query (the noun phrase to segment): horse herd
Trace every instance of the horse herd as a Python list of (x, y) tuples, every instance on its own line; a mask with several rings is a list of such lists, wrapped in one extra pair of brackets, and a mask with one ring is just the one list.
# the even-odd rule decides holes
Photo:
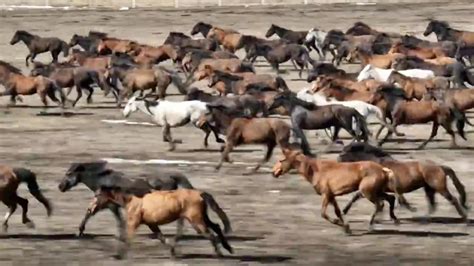
[[(392, 220), (399, 223), (394, 211), (396, 200), (411, 211), (416, 211), (402, 195), (421, 188), (425, 190), (431, 212), (436, 209), (435, 193), (439, 193), (453, 205), (463, 220), (467, 221), (466, 190), (452, 168), (432, 162), (398, 161), (380, 148), (370, 145), (386, 128), (387, 134), (377, 142), (380, 147), (391, 135), (404, 136), (396, 127), (403, 125), (432, 123), (431, 135), (418, 148), (423, 148), (436, 136), (440, 125), (451, 137), (453, 146), (457, 146), (453, 124), (462, 138), (466, 139), (464, 128), (468, 122), (465, 112), (474, 106), (474, 78), (469, 70), (474, 52), (474, 32), (455, 30), (447, 22), (431, 20), (423, 35), (436, 34), (438, 42), (432, 42), (409, 35), (378, 31), (361, 22), (356, 23), (346, 31), (312, 29), (308, 31), (295, 31), (272, 24), (263, 38), (199, 22), (191, 30), (192, 35), (201, 34), (204, 38), (193, 38), (181, 32), (171, 32), (161, 46), (143, 45), (135, 41), (111, 37), (105, 33), (92, 31), (86, 36), (74, 34), (69, 43), (57, 38), (44, 38), (19, 29), (9, 44), (23, 42), (29, 50), (25, 63), (34, 63), (29, 76), (5, 61), (0, 61), (0, 82), (6, 89), (0, 96), (9, 96), (11, 102), (7, 107), (22, 99), (22, 95), (38, 94), (46, 108), (48, 97), (63, 109), (76, 105), (85, 89), (88, 93), (87, 102), (91, 104), (94, 87), (98, 87), (107, 95), (112, 92), (119, 108), (127, 98), (122, 114), (126, 117), (137, 111), (141, 111), (162, 127), (162, 136), (172, 152), (181, 141), (172, 137), (171, 128), (184, 126), (190, 123), (205, 133), (203, 145), (208, 147), (208, 139), (212, 132), (217, 143), (223, 143), (221, 158), (215, 169), (220, 168), (224, 162), (231, 162), (229, 155), (235, 146), (246, 144), (259, 144), (267, 147), (265, 156), (250, 173), (255, 172), (270, 159), (275, 147), (280, 147), (284, 157), (275, 164), (272, 171), (274, 177), (278, 177), (294, 169), (312, 185), (316, 193), (322, 196), (321, 217), (351, 233), (350, 227), (343, 217), (357, 200), (365, 198), (374, 204), (375, 208), (370, 220), (370, 227), (387, 200)], [(72, 163), (58, 187), (62, 193), (83, 182), (95, 195), (78, 230), (82, 236), (88, 219), (100, 210), (110, 209), (117, 220), (120, 243), (118, 258), (123, 257), (129, 242), (140, 224), (146, 224), (157, 238), (175, 254), (175, 244), (179, 239), (184, 220), (188, 221), (196, 231), (210, 240), (217, 254), (221, 255), (219, 243), (229, 252), (234, 252), (226, 237), (231, 231), (229, 218), (210, 194), (194, 189), (187, 177), (179, 173), (166, 174), (158, 173), (155, 179), (130, 179), (122, 173), (107, 167), (107, 161)], [(7, 229), (9, 219), (19, 204), (23, 210), (23, 223), (33, 227), (33, 222), (27, 217), (28, 201), (16, 194), (20, 182), (26, 182), (32, 195), (46, 207), (49, 216), (53, 207), (40, 191), (35, 174), (28, 169), (0, 166), (0, 197), (9, 209), (3, 227)], [(354, 142), (344, 148), (336, 161), (316, 159), (303, 130), (324, 129), (331, 139), (330, 145), (338, 141), (341, 128), (349, 133)], [(301, 78), (306, 69), (309, 86), (293, 93), (281, 75), (280, 64), (291, 61)], [(166, 240), (158, 226), (178, 220), (178, 229), (174, 241)], [(263, 57), (278, 74), (257, 74), (253, 65), (258, 57)], [(180, 102), (165, 100), (167, 87), (172, 83), (185, 98)], [(337, 67), (344, 62), (360, 64), (360, 73), (352, 74)], [(335, 198), (354, 192), (354, 197), (341, 212)], [(53, 63), (47, 64), (34, 61), (37, 54), (51, 52)], [(193, 86), (194, 81), (206, 80), (215, 93), (210, 93)], [(208, 207), (217, 213), (224, 225), (224, 230), (207, 216)], [(373, 137), (367, 119), (372, 115), (380, 126)], [(447, 189), (447, 176), (451, 179), (460, 196), (456, 198)], [(328, 217), (327, 210), (328, 205), (333, 205), (337, 218)], [(167, 59), (173, 62), (173, 70), (159, 64)], [(74, 87), (78, 93), (73, 102), (67, 98)], [(241, 60), (234, 52), (245, 50), (245, 57)], [(317, 60), (311, 57), (312, 49), (320, 56)], [(325, 62), (328, 51), (332, 56), (332, 62)], [(127, 212), (126, 222), (122, 216), (121, 207)], [(280, 117), (289, 116), (291, 126)], [(60, 53), (67, 59), (58, 63)], [(276, 34), (279, 39), (266, 39)]]

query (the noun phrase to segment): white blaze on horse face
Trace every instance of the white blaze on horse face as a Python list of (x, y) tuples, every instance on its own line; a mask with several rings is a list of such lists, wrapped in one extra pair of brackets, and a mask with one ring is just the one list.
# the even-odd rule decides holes
[(127, 117), (132, 113), (136, 111), (137, 111), (136, 96), (132, 97), (131, 97), (127, 103), (123, 111), (124, 118), (125, 117)]

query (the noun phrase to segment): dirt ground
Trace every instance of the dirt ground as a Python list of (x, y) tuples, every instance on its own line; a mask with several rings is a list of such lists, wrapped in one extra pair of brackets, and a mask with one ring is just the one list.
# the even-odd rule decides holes
[[(419, 209), (415, 214), (397, 208), (402, 225), (393, 226), (385, 212), (374, 233), (366, 233), (373, 206), (361, 200), (346, 218), (352, 226), (354, 236), (345, 236), (341, 230), (320, 218), (320, 199), (301, 177), (293, 174), (274, 179), (268, 171), (280, 155), (278, 151), (260, 173), (249, 176), (242, 174), (264, 155), (260, 146), (239, 147), (231, 156), (237, 164), (225, 165), (218, 173), (213, 168), (219, 157), (218, 145), (212, 141), (209, 151), (202, 149), (202, 132), (190, 126), (171, 130), (174, 136), (184, 141), (175, 152), (167, 152), (168, 146), (162, 142), (160, 127), (106, 123), (102, 120), (123, 120), (121, 112), (113, 106), (113, 99), (95, 93), (93, 104), (87, 105), (83, 98), (71, 117), (38, 116), (41, 106), (37, 96), (29, 96), (8, 114), (0, 111), (0, 163), (31, 168), (38, 174), (41, 188), (54, 203), (54, 215), (46, 219), (44, 210), (22, 185), (19, 193), (30, 200), (30, 215), (36, 224), (36, 229), (28, 229), (20, 223), (20, 211), (12, 217), (8, 233), (0, 235), (0, 265), (86, 265), (91, 263), (109, 265), (145, 265), (160, 264), (173, 265), (276, 264), (341, 265), (447, 265), (474, 265), (474, 227), (461, 223), (453, 207), (438, 195), (439, 207), (429, 223), (422, 223), (428, 207), (421, 190), (406, 196)], [(472, 17), (474, 4), (453, 4), (439, 6), (406, 5), (261, 7), (178, 10), (84, 11), (0, 11), (0, 58), (23, 68), (27, 49), (21, 44), (10, 46), (9, 41), (16, 29), (26, 29), (44, 36), (57, 36), (67, 40), (75, 33), (85, 34), (90, 30), (106, 31), (116, 36), (159, 45), (170, 31), (189, 32), (194, 23), (201, 20), (247, 33), (262, 36), (270, 24), (274, 23), (295, 29), (308, 29), (315, 26), (325, 29), (345, 29), (359, 19), (381, 30), (421, 34), (429, 16), (447, 20), (455, 26), (473, 30)], [(115, 222), (109, 212), (100, 213), (90, 221), (86, 230), (87, 236), (82, 239), (76, 238), (77, 227), (92, 196), (91, 192), (81, 185), (66, 193), (60, 193), (56, 187), (71, 162), (112, 158), (110, 166), (131, 176), (152, 175), (157, 171), (177, 170), (185, 173), (196, 187), (212, 193), (230, 217), (235, 233), (229, 238), (236, 254), (220, 259), (216, 258), (208, 241), (200, 238), (189, 227), (179, 249), (181, 257), (171, 262), (168, 250), (157, 241), (149, 239), (147, 228), (141, 228), (127, 260), (118, 263), (111, 258), (115, 245)], [(408, 135), (386, 144), (386, 148), (394, 153), (398, 160), (431, 160), (453, 167), (467, 188), (469, 205), (473, 205), (474, 185), (472, 163), (474, 145), (472, 128), (468, 128), (468, 142), (460, 141), (461, 149), (449, 149), (449, 139), (444, 132), (422, 152), (414, 149), (429, 135), (430, 125), (400, 127)], [(293, 70), (284, 75), (292, 90), (297, 90), (306, 85)], [(313, 150), (325, 150), (323, 134), (318, 137), (312, 132), (307, 132)], [(335, 158), (341, 147), (335, 146), (330, 153), (319, 153), (320, 158)], [(148, 122), (148, 118), (138, 113), (131, 116), (128, 120)], [(267, 64), (258, 62), (257, 71), (263, 73), (271, 72)], [(166, 234), (174, 234), (175, 224), (162, 227)], [(181, 100), (175, 89), (170, 88), (171, 100)], [(158, 163), (146, 162), (153, 159), (178, 160)], [(350, 197), (340, 197), (339, 204), (344, 205)], [(7, 103), (7, 97), (0, 99), (0, 109)], [(49, 54), (37, 58), (49, 63)], [(51, 107), (50, 113), (58, 110)]]

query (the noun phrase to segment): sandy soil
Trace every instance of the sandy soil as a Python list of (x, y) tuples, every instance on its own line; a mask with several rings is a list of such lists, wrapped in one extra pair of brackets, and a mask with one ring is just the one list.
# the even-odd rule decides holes
[[(132, 176), (151, 175), (158, 170), (177, 170), (187, 174), (196, 187), (212, 193), (227, 212), (235, 230), (230, 240), (235, 249), (235, 255), (220, 259), (216, 258), (209, 243), (195, 235), (194, 231), (187, 229), (185, 239), (180, 246), (181, 258), (170, 262), (168, 250), (157, 241), (149, 239), (147, 229), (142, 228), (134, 243), (128, 259), (118, 265), (184, 264), (223, 265), (266, 263), (324, 265), (360, 264), (371, 265), (444, 265), (449, 264), (474, 265), (474, 252), (473, 227), (461, 224), (453, 207), (439, 196), (439, 209), (428, 225), (421, 222), (427, 210), (426, 202), (421, 191), (406, 195), (419, 209), (415, 214), (396, 209), (403, 224), (394, 227), (385, 212), (374, 233), (366, 234), (368, 218), (374, 207), (361, 200), (347, 217), (355, 234), (349, 238), (339, 229), (320, 218), (320, 199), (306, 182), (296, 175), (288, 175), (276, 180), (269, 173), (271, 162), (257, 174), (245, 177), (246, 166), (251, 166), (264, 155), (260, 146), (239, 147), (231, 156), (238, 164), (226, 165), (217, 173), (213, 167), (219, 158), (218, 145), (212, 142), (210, 150), (202, 150), (202, 133), (190, 126), (171, 130), (172, 134), (185, 142), (174, 152), (167, 152), (167, 146), (161, 142), (161, 130), (156, 127), (105, 123), (101, 120), (119, 120), (123, 119), (110, 98), (106, 99), (96, 93), (93, 104), (87, 105), (84, 98), (74, 111), (77, 115), (69, 117), (37, 116), (41, 109), (37, 96), (25, 97), (25, 102), (12, 110), (10, 114), (0, 113), (0, 157), (4, 164), (27, 167), (37, 172), (41, 188), (54, 203), (55, 209), (54, 216), (46, 219), (44, 210), (28, 193), (24, 185), (20, 189), (20, 194), (30, 199), (30, 215), (36, 223), (36, 230), (27, 229), (20, 222), (19, 212), (12, 217), (8, 234), (0, 235), (0, 260), (2, 265), (34, 264), (39, 265), (82, 265), (101, 262), (108, 266), (116, 263), (111, 257), (114, 251), (115, 222), (110, 213), (104, 212), (93, 218), (86, 229), (87, 237), (79, 240), (75, 235), (77, 227), (93, 194), (82, 185), (67, 193), (60, 193), (56, 187), (71, 162), (105, 158), (139, 160), (134, 163), (116, 162), (109, 165)], [(378, 29), (390, 31), (421, 33), (427, 24), (426, 17), (435, 17), (448, 20), (458, 27), (474, 29), (471, 18), (474, 4), (453, 4), (445, 6), (411, 5), (262, 7), (179, 10), (85, 11), (17, 11), (0, 13), (0, 58), (23, 67), (27, 49), (21, 44), (11, 47), (8, 42), (16, 29), (30, 30), (44, 36), (57, 36), (68, 40), (73, 33), (85, 33), (90, 30), (108, 31), (114, 36), (128, 38), (151, 44), (160, 44), (169, 31), (189, 31), (194, 23), (200, 20), (262, 36), (272, 22), (296, 29), (307, 29), (316, 26), (326, 29), (337, 28), (344, 29), (357, 20), (362, 20)], [(408, 136), (389, 143), (385, 146), (399, 159), (431, 160), (453, 167), (467, 188), (469, 205), (474, 205), (472, 195), (474, 191), (473, 171), (471, 167), (474, 143), (460, 141), (462, 149), (450, 150), (447, 135), (443, 133), (423, 151), (414, 150), (420, 141), (429, 136), (430, 125), (401, 127)], [(200, 161), (204, 164), (137, 164), (152, 159)], [(292, 70), (284, 76), (294, 91), (306, 85)], [(316, 137), (314, 132), (308, 132), (313, 150), (323, 150), (322, 137)], [(320, 154), (320, 158), (335, 158), (341, 147), (334, 147), (332, 153)], [(265, 73), (271, 71), (266, 63), (258, 62), (257, 71)], [(147, 117), (137, 113), (131, 117), (130, 121), (149, 121)], [(175, 229), (172, 225), (162, 227), (167, 234), (173, 234)], [(172, 87), (172, 100), (182, 99)], [(47, 63), (50, 59), (49, 54), (37, 58)], [(340, 205), (345, 204), (349, 197), (340, 197)], [(1, 98), (0, 106), (7, 104), (7, 98)], [(472, 139), (472, 129), (468, 128), (469, 138)], [(280, 151), (270, 161), (275, 162)], [(354, 71), (359, 66), (350, 66)]]

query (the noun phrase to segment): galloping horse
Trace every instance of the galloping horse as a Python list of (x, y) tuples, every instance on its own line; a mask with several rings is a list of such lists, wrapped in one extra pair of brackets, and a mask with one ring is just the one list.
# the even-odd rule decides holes
[(295, 31), (278, 26), (279, 25), (272, 24), (265, 34), (265, 37), (268, 38), (275, 34), (282, 39), (290, 41), (292, 43), (298, 44), (300, 45), (304, 44), (308, 31)]
[(23, 208), (22, 217), (22, 223), (31, 228), (34, 228), (34, 223), (27, 217), (28, 207), (28, 200), (17, 195), (18, 186), (22, 183), (26, 183), (29, 191), (36, 199), (44, 205), (47, 211), (47, 215), (50, 216), (52, 212), (52, 207), (48, 199), (45, 198), (41, 192), (37, 182), (35, 173), (25, 168), (13, 168), (4, 165), (0, 165), (0, 178), (1, 182), (0, 189), (0, 199), (9, 209), (5, 217), (3, 224), (3, 230), (7, 232), (8, 226), (8, 221), (17, 208), (18, 203)]
[(66, 58), (69, 53), (69, 45), (64, 41), (58, 38), (54, 37), (50, 37), (46, 38), (35, 35), (23, 30), (17, 30), (14, 35), (10, 42), (11, 45), (14, 45), (20, 41), (21, 41), (28, 47), (29, 53), (25, 60), (27, 68), (29, 65), (28, 61), (30, 58), (32, 63), (36, 56), (41, 53), (50, 52), (53, 59), (53, 63), (58, 62), (58, 57), (61, 51)]

